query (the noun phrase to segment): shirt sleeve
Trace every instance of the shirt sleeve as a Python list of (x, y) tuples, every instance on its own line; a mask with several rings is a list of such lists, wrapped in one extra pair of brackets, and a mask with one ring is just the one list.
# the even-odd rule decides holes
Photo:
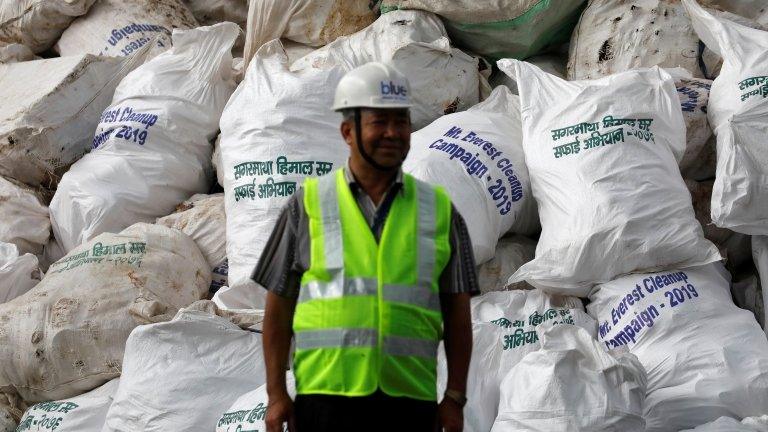
[(300, 203), (303, 195), (299, 189), (285, 205), (276, 223), (252, 276), (253, 280), (268, 290), (282, 297), (297, 299), (299, 294), (301, 273), (296, 271), (300, 267), (296, 261), (298, 258), (297, 247), (300, 213)]
[(464, 220), (460, 213), (452, 205), (452, 211), (449, 242), (451, 251), (449, 260), (439, 279), (440, 289), (442, 293), (468, 293), (472, 295), (476, 295), (480, 293), (477, 276), (475, 260), (470, 237)]

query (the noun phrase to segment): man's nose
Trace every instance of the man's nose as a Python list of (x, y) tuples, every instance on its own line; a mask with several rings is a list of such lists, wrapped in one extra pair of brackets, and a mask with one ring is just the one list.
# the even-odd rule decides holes
[(399, 138), (402, 131), (402, 127), (393, 121), (388, 122), (384, 131), (383, 137), (392, 139)]

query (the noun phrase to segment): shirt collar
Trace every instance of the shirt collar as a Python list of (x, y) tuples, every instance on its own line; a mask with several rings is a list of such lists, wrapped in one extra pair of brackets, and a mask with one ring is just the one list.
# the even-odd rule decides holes
[[(359, 187), (359, 185), (352, 172), (349, 165), (349, 161), (347, 161), (344, 168), (343, 173), (344, 171), (345, 180), (350, 186)], [(399, 168), (393, 182), (393, 185), (397, 185), (398, 187), (403, 185), (403, 178), (404, 174), (403, 173), (402, 168)]]

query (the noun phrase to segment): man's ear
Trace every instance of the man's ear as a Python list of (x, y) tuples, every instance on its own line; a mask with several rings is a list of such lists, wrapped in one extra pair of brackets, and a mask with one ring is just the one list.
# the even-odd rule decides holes
[(353, 126), (351, 122), (347, 121), (342, 121), (340, 126), (340, 130), (341, 134), (345, 141), (349, 145), (353, 145)]

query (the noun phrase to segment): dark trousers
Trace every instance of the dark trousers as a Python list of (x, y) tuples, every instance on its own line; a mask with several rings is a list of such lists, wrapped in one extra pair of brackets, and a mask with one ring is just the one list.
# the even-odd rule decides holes
[(391, 397), (379, 390), (375, 393), (365, 397), (351, 397), (320, 395), (297, 395), (294, 404), (297, 432), (367, 432), (371, 431), (414, 432), (435, 432), (437, 413), (437, 403), (398, 397)]

